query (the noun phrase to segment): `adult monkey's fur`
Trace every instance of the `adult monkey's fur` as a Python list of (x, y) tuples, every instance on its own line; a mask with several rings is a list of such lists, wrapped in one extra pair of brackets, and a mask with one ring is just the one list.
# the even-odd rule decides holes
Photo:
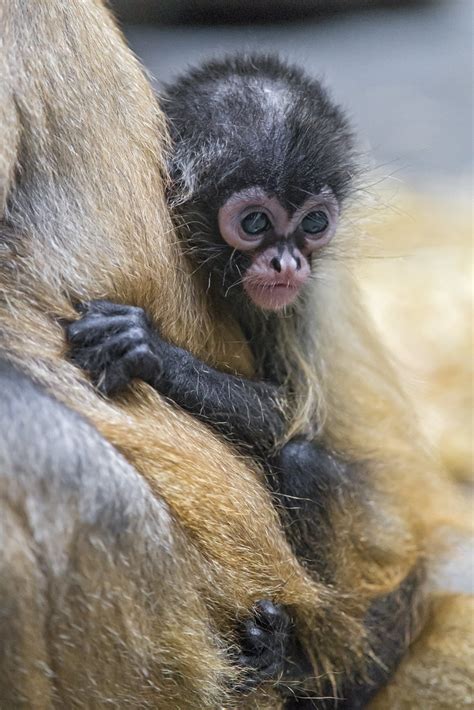
[[(71, 302), (103, 297), (142, 306), (158, 321), (162, 334), (216, 364), (251, 374), (252, 363), (236, 329), (213, 312), (196, 277), (191, 277), (173, 234), (163, 198), (163, 123), (149, 86), (101, 4), (87, 0), (73, 4), (50, 0), (27, 5), (10, 0), (1, 7), (0, 164), (0, 347), (3, 357), (93, 424), (125, 457), (119, 455), (86, 422), (4, 365), (1, 372), (8, 436), (0, 448), (1, 503), (0, 590), (2, 607), (10, 612), (1, 617), (0, 694), (2, 707), (101, 706), (106, 702), (156, 707), (275, 706), (278, 701), (263, 689), (245, 700), (229, 696), (234, 669), (223, 649), (232, 641), (237, 616), (251, 613), (253, 601), (268, 597), (291, 607), (299, 634), (315, 663), (315, 674), (325, 671), (337, 682), (341, 670), (353, 668), (366, 651), (361, 620), (373, 597), (394, 590), (427, 553), (427, 540), (438, 523), (433, 506), (450, 498), (412, 433), (412, 419), (381, 352), (361, 317), (354, 287), (337, 260), (327, 266), (326, 278), (316, 283), (317, 362), (323, 366), (307, 379), (310, 391), (326, 409), (324, 439), (346, 454), (373, 465), (373, 482), (366, 510), (334, 511), (333, 553), (338, 585), (330, 589), (309, 579), (290, 551), (258, 473), (192, 418), (165, 403), (144, 385), (120, 404), (99, 399), (83, 375), (63, 358), (63, 329), (56, 319), (75, 317)], [(302, 364), (312, 372), (310, 349)]]

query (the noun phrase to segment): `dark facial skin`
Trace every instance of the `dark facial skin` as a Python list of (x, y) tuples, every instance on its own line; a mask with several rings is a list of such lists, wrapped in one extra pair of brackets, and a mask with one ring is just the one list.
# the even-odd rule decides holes
[[(222, 296), (232, 303), (245, 329), (251, 312), (256, 323), (270, 312), (291, 315), (291, 308), (309, 282), (313, 259), (320, 257), (335, 232), (341, 204), (347, 190), (352, 169), (351, 140), (344, 117), (328, 99), (321, 87), (298, 71), (273, 60), (253, 58), (250, 62), (235, 60), (209, 65), (191, 74), (169, 89), (166, 107), (176, 148), (172, 171), (177, 184), (185, 189), (191, 159), (196, 179), (191, 183), (195, 192), (179, 210), (189, 226), (182, 239), (198, 265), (215, 277)], [(141, 308), (98, 301), (81, 306), (81, 318), (66, 327), (71, 359), (88, 372), (103, 394), (110, 397), (124, 390), (133, 379), (141, 379), (259, 460), (267, 472), (267, 483), (277, 498), (279, 512), (295, 553), (317, 579), (332, 582), (332, 572), (328, 564), (332, 535), (329, 510), (353, 489), (360, 476), (358, 463), (344, 461), (311, 440), (294, 439), (275, 452), (275, 444), (285, 434), (287, 422), (278, 402), (285, 399), (284, 383), (271, 375), (272, 343), (263, 344), (269, 369), (260, 379), (251, 380), (223, 373), (198, 360), (192, 354), (164, 340)], [(243, 630), (241, 662), (261, 680), (288, 676), (287, 659), (293, 654), (291, 666), (299, 668), (301, 676), (311, 673), (307, 662), (301, 654), (295, 663), (295, 641), (286, 611), (268, 600), (258, 600), (255, 620)], [(395, 643), (392, 657), (385, 655), (387, 669), (381, 678), (379, 665), (345, 689), (346, 700), (339, 699), (337, 709), (361, 707), (355, 697), (366, 703), (397, 665), (406, 631), (400, 623), (400, 643)], [(334, 707), (333, 701), (319, 702), (318, 707)], [(213, 149), (210, 137), (227, 151)], [(302, 699), (301, 707), (311, 707), (312, 700)], [(296, 707), (299, 701), (293, 697), (287, 706)], [(231, 165), (241, 165), (240, 170), (227, 170)], [(265, 90), (253, 103), (259, 87)], [(193, 231), (193, 219), (199, 223), (199, 230)], [(267, 155), (276, 156), (269, 164)]]

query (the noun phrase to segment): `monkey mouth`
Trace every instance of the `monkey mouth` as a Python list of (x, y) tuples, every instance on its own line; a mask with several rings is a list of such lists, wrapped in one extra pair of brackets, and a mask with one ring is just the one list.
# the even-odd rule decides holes
[(272, 282), (254, 279), (244, 279), (243, 287), (247, 295), (256, 306), (265, 310), (278, 311), (292, 304), (296, 299), (302, 284), (297, 284), (279, 281)]

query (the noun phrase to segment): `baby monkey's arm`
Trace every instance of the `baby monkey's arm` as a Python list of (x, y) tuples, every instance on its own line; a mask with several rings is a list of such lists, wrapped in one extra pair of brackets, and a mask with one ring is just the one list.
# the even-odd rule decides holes
[(250, 380), (214, 369), (185, 350), (163, 340), (141, 308), (120, 305), (104, 301), (96, 301), (81, 307), (82, 318), (66, 326), (73, 361), (89, 372), (102, 393), (111, 396), (125, 389), (134, 378), (141, 379), (184, 409), (208, 423), (235, 443), (250, 445), (260, 456), (266, 456), (285, 430), (285, 419), (280, 403), (282, 393), (278, 387), (271, 383)]
[(267, 472), (267, 484), (278, 498), (278, 509), (284, 524), (300, 531), (292, 538), (295, 551), (320, 573), (325, 566), (327, 549), (324, 539), (330, 540), (330, 508), (352, 487), (354, 468), (323, 447), (302, 438), (295, 438), (279, 448), (274, 446), (283, 436), (287, 425), (280, 401), (284, 392), (272, 383), (251, 380), (218, 371), (196, 358), (189, 352), (165, 341), (152, 326), (143, 309), (99, 300), (81, 307), (83, 317), (66, 327), (72, 359), (89, 373), (104, 394), (111, 395), (124, 389), (134, 377), (142, 379), (178, 405), (204, 421), (237, 445), (244, 446), (258, 457)]

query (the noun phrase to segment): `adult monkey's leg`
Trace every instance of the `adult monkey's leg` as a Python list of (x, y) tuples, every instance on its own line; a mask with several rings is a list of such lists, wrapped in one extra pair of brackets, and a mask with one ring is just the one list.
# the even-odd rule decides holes
[(80, 700), (83, 706), (98, 707), (107, 702), (117, 706), (150, 702), (153, 707), (170, 707), (178, 696), (180, 707), (214, 706), (210, 700), (195, 693), (196, 683), (187, 683), (188, 676), (199, 677), (199, 658), (193, 654), (193, 645), (183, 643), (188, 635), (202, 634), (202, 649), (212, 643), (205, 610), (192, 587), (192, 564), (189, 545), (182, 547), (179, 532), (164, 504), (153, 496), (144, 481), (86, 421), (53, 399), (9, 365), (0, 360), (0, 597), (0, 708), (49, 708), (56, 702), (71, 708)]

